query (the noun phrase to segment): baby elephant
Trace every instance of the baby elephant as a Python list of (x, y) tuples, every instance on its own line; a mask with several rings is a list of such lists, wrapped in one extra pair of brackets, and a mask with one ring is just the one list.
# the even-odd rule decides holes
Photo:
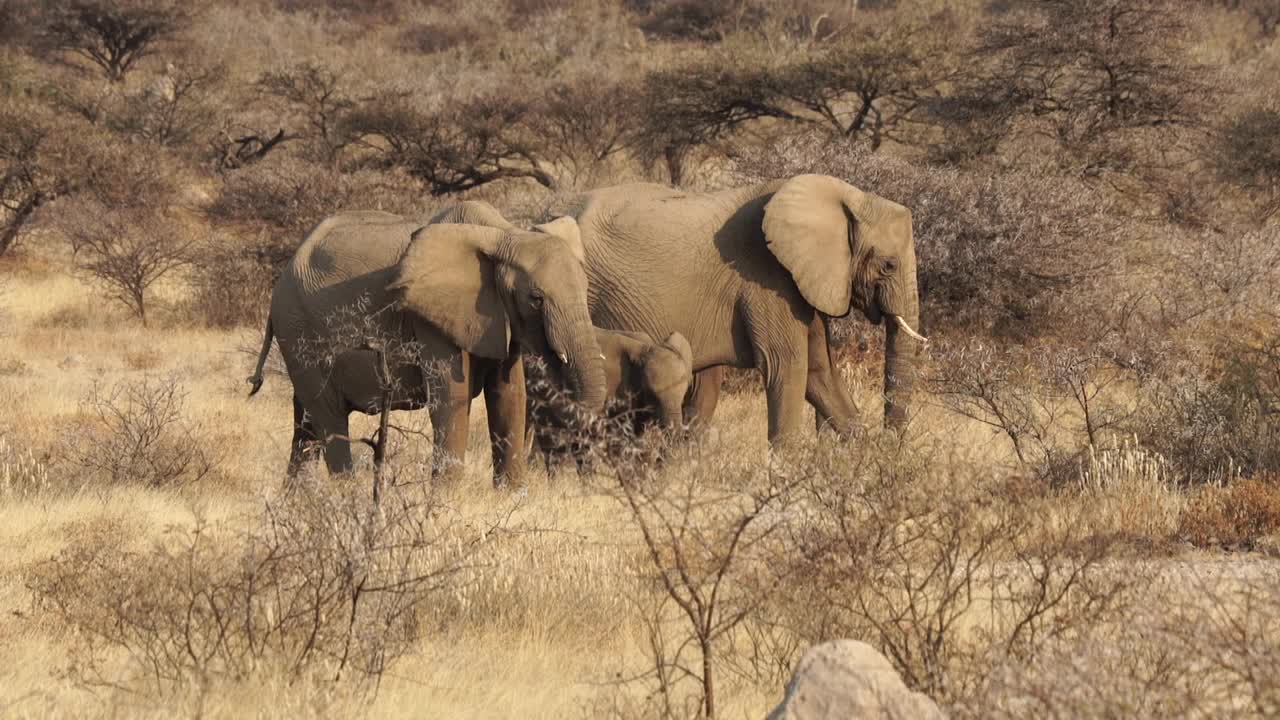
[[(682, 405), (693, 376), (693, 351), (684, 336), (675, 331), (660, 343), (643, 333), (613, 331), (595, 328), (596, 341), (601, 349), (606, 381), (605, 433), (610, 444), (639, 436), (651, 426), (659, 425), (667, 429), (676, 429), (682, 426)], [(526, 449), (530, 453), (536, 448), (545, 453), (548, 475), (553, 474), (556, 466), (565, 455), (572, 455), (581, 474), (589, 440), (599, 440), (600, 430), (586, 431), (575, 406), (564, 391), (563, 386), (537, 359), (526, 356), (525, 363), (528, 409)]]

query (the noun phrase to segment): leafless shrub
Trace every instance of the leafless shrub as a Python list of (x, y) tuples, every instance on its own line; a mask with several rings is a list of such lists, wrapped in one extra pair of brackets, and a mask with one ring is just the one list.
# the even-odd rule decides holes
[[(217, 680), (245, 680), (267, 668), (291, 680), (344, 681), (370, 688), (433, 627), (419, 618), (434, 599), (459, 591), (458, 574), (472, 565), (478, 552), (499, 535), (502, 525), (463, 517), (446, 506), (427, 485), (415, 482), (393, 485), (376, 507), (365, 492), (348, 483), (307, 484), (280, 498), (269, 499), (245, 530), (201, 523), (139, 553), (115, 543), (78, 543), (36, 568), (26, 578), (40, 605), (76, 632), (77, 643), (67, 675), (83, 685), (167, 695), (194, 683), (203, 686)], [(107, 661), (111, 652), (124, 653), (124, 666)]]
[(947, 460), (899, 447), (891, 441), (853, 459), (848, 448), (834, 448), (805, 465), (804, 512), (793, 524), (788, 546), (798, 550), (793, 557), (792, 624), (811, 643), (834, 637), (861, 637), (883, 650), (910, 686), (944, 700), (966, 697), (981, 685), (989, 667), (1007, 657), (1029, 657), (1056, 638), (1069, 637), (1123, 610), (1128, 581), (1107, 570), (1114, 543), (1109, 537), (1091, 535), (1071, 522), (1055, 517), (1054, 504), (1040, 483), (1016, 479), (984, 479)]
[[(404, 330), (400, 322), (400, 309), (394, 304), (378, 305), (366, 294), (351, 303), (336, 308), (323, 318), (323, 328), (298, 339), (295, 354), (297, 362), (329, 375), (341, 361), (354, 363), (372, 373), (378, 396), (353, 409), (379, 415), (379, 426), (373, 437), (345, 439), (366, 444), (373, 450), (374, 494), (375, 499), (383, 482), (383, 470), (392, 433), (420, 437), (421, 431), (415, 428), (390, 423), (389, 409), (399, 406), (434, 408), (439, 402), (451, 370), (447, 359), (431, 357), (425, 354), (422, 344)], [(459, 460), (444, 453), (432, 453), (433, 471)]]
[(192, 281), (196, 291), (191, 312), (204, 323), (219, 327), (258, 323), (267, 307), (272, 285), (309, 231), (326, 216), (345, 210), (378, 209), (420, 217), (429, 209), (418, 192), (414, 180), (396, 174), (369, 170), (348, 173), (297, 158), (273, 156), (270, 160), (224, 174), (224, 186), (206, 210), (220, 229), (202, 243), (193, 259)]
[(92, 201), (83, 201), (70, 208), (60, 221), (71, 242), (76, 271), (104, 287), (109, 298), (122, 304), (146, 326), (147, 322), (147, 291), (159, 280), (191, 264), (197, 240), (177, 219), (159, 213), (142, 210), (111, 210)]
[(141, 92), (124, 97), (120, 112), (109, 118), (109, 125), (120, 133), (166, 147), (190, 147), (197, 144), (198, 136), (210, 131), (215, 104), (212, 93), (226, 70), (220, 67), (196, 68), (185, 66), (178, 68), (170, 64), (163, 73), (148, 83)]
[(61, 125), (39, 108), (8, 103), (0, 107), (0, 256), (15, 245), (39, 208), (78, 184), (78, 178), (71, 165), (70, 159), (61, 141), (66, 136)]
[(381, 209), (390, 212), (412, 213), (422, 202), (411, 179), (392, 173), (369, 171), (343, 173), (329, 167), (295, 158), (282, 157), (224, 174), (224, 186), (207, 210), (216, 222), (268, 229), (279, 236), (269, 238), (280, 246), (277, 250), (268, 252), (273, 262), (287, 260), (305, 233), (326, 216), (347, 209)]
[(246, 240), (215, 232), (201, 247), (194, 258), (190, 274), (192, 294), (185, 307), (194, 322), (211, 327), (227, 328), (248, 325), (259, 326), (269, 310), (271, 288), (277, 276), (277, 270), (290, 256), (291, 248), (285, 238), (274, 238), (264, 230)]
[(275, 0), (274, 4), (283, 11), (290, 13), (330, 14), (351, 19), (364, 19), (369, 20), (378, 18), (395, 19), (401, 4), (395, 0), (371, 0), (363, 3), (353, 4), (344, 0)]
[(145, 371), (154, 370), (163, 363), (165, 356), (157, 350), (146, 348), (133, 350), (126, 350), (123, 356), (124, 365), (131, 370)]
[(974, 345), (942, 352), (928, 381), (931, 392), (950, 410), (999, 431), (1007, 437), (1021, 466), (1048, 476), (1063, 461), (1053, 433), (1063, 411), (1061, 398), (1039, 391), (1032, 359), (1027, 351), (1016, 347)]
[(935, 399), (953, 412), (991, 427), (1007, 437), (1022, 469), (1061, 482), (1074, 475), (1079, 454), (1087, 448), (1104, 449), (1118, 446), (1141, 404), (1131, 398), (1135, 388), (1141, 397), (1145, 378), (1141, 368), (1134, 368), (1131, 359), (1121, 355), (1115, 343), (1099, 343), (1087, 348), (1056, 344), (1025, 347), (972, 341), (937, 345), (925, 382)]
[(19, 357), (9, 356), (0, 356), (0, 377), (10, 377), (28, 375), (31, 373), (31, 367)]
[(1266, 373), (1273, 372), (1274, 363), (1253, 364), (1254, 358), (1241, 354), (1231, 358), (1224, 369), (1185, 360), (1171, 363), (1145, 387), (1143, 407), (1130, 424), (1146, 443), (1171, 460), (1187, 482), (1200, 482), (1224, 475), (1250, 474), (1280, 469), (1280, 456), (1276, 451), (1276, 438), (1280, 436), (1280, 425), (1271, 409)]
[(1208, 569), (1187, 563), (1170, 562), (1131, 571), (1153, 576), (1141, 600), (1120, 620), (1101, 624), (1043, 647), (1035, 657), (1011, 656), (988, 675), (980, 691), (950, 708), (960, 718), (1002, 718), (1148, 717), (1171, 716), (1246, 719), (1269, 717), (1280, 708), (1280, 690), (1274, 669), (1280, 661), (1280, 648), (1276, 642), (1280, 605), (1273, 572), (1255, 573), (1241, 565), (1228, 564)]
[[(1263, 221), (1280, 211), (1280, 150), (1276, 149), (1274, 139), (1280, 132), (1280, 100), (1272, 100), (1259, 106), (1248, 109), (1228, 121), (1219, 134), (1217, 146), (1211, 156), (1220, 176), (1228, 182), (1243, 188), (1256, 196), (1259, 208), (1259, 218)], [(1276, 20), (1280, 23), (1280, 9)]]
[[(785, 579), (785, 573), (771, 573), (766, 566), (782, 548), (783, 525), (795, 481), (787, 474), (766, 472), (723, 458), (702, 458), (698, 473), (654, 474), (652, 462), (641, 453), (611, 455), (606, 476), (617, 482), (609, 490), (627, 509), (646, 561), (640, 575), (647, 588), (634, 601), (645, 623), (651, 665), (631, 680), (652, 686), (652, 711), (662, 717), (717, 717), (717, 704), (725, 691), (731, 695), (733, 668), (726, 658), (728, 646), (743, 624), (771, 600)], [(666, 448), (679, 458), (682, 449)]]
[(484, 38), (483, 29), (451, 19), (445, 22), (420, 23), (409, 27), (401, 35), (401, 44), (407, 49), (417, 53), (429, 54), (446, 51), (461, 46), (470, 46), (476, 44)]
[(149, 156), (119, 142), (104, 130), (52, 112), (47, 108), (31, 103), (6, 103), (0, 106), (0, 255), (10, 250), (28, 229), (39, 226), (37, 211), (60, 197), (82, 194), (110, 207), (163, 206), (174, 193), (176, 184), (171, 162), (162, 157)]
[(755, 0), (629, 0), (626, 4), (633, 9), (644, 13), (640, 21), (641, 28), (646, 32), (660, 37), (708, 42), (720, 40), (729, 33), (757, 27), (762, 23), (767, 15), (767, 4)]
[(1273, 37), (1280, 26), (1280, 7), (1266, 0), (1202, 0), (1201, 4), (1213, 7), (1220, 7), (1244, 16), (1257, 26), (1258, 33), (1264, 38)]
[(285, 119), (284, 124), (296, 124), (306, 128), (284, 136), (291, 138), (305, 138), (311, 143), (313, 159), (332, 162), (349, 140), (340, 132), (343, 118), (355, 105), (355, 101), (351, 98), (340, 74), (321, 64), (306, 62), (283, 69), (265, 72), (259, 79), (257, 85), (260, 91), (281, 101), (296, 117)]
[(59, 443), (59, 461), (76, 474), (80, 483), (140, 484), (152, 487), (179, 486), (199, 482), (215, 471), (221, 459), (209, 448), (204, 426), (186, 415), (186, 391), (175, 377), (145, 376), (140, 380), (106, 386), (96, 385), (80, 402), (81, 424), (66, 433)]

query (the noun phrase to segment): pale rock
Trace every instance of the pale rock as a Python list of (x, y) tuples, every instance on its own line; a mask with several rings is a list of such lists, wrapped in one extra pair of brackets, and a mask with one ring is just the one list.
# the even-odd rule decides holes
[(946, 717), (928, 696), (908, 689), (887, 659), (866, 643), (853, 640), (834, 640), (812, 647), (802, 657), (791, 678), (782, 701), (769, 715), (767, 720), (855, 720), (881, 718), (896, 720), (942, 720)]

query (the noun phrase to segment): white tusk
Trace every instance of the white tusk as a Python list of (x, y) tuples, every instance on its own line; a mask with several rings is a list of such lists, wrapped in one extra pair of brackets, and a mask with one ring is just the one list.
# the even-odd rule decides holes
[(568, 365), (568, 358), (566, 354), (562, 352), (557, 355), (560, 362), (565, 365)]
[(599, 360), (600, 359), (603, 361), (607, 359), (605, 355), (602, 352), (599, 356)]
[(928, 339), (915, 331), (909, 325), (901, 316), (893, 315), (894, 319), (898, 327), (910, 337), (923, 343), (929, 343)]

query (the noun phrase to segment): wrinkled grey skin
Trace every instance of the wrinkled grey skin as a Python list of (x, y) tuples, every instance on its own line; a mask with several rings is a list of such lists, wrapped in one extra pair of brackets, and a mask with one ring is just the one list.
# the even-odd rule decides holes
[(571, 393), (587, 408), (599, 411), (605, 398), (599, 348), (587, 316), (580, 240), (571, 221), (550, 223), (528, 233), (512, 226), (487, 204), (468, 202), (447, 208), (428, 223), (381, 212), (347, 212), (325, 219), (308, 236), (274, 288), (266, 334), (251, 394), (262, 385), (262, 368), (274, 333), (294, 387), (295, 427), (288, 472), (296, 475), (307, 445), (320, 441), (331, 473), (352, 469), (347, 416), (352, 411), (379, 413), (383, 391), (376, 351), (357, 335), (373, 336), (386, 347), (409, 342), (416, 357), (393, 364), (391, 409), (430, 408), (435, 444), (435, 476), (456, 476), (466, 449), (470, 401), (483, 391), (489, 415), (496, 482), (521, 480), (525, 470), (524, 439), (525, 404), (522, 349), (542, 357), (566, 377)]
[[(603, 355), (606, 394), (605, 417), (607, 421), (604, 431), (615, 436), (605, 439), (624, 441), (629, 437), (638, 437), (655, 425), (670, 431), (681, 429), (683, 422), (682, 405), (693, 378), (691, 349), (686, 339), (676, 332), (659, 342), (644, 334), (596, 329), (596, 338)], [(581, 472), (586, 435), (574, 403), (568, 400), (564, 382), (535, 358), (526, 358), (525, 367), (528, 401), (526, 444), (531, 453), (535, 448), (545, 454), (549, 475), (564, 455), (572, 454)]]
[(919, 310), (911, 213), (906, 208), (827, 176), (805, 175), (748, 187), (709, 193), (686, 192), (657, 184), (635, 184), (599, 189), (575, 198), (565, 210), (578, 221), (585, 249), (592, 321), (601, 328), (643, 332), (658, 338), (678, 330), (692, 345), (697, 389), (692, 400), (695, 415), (707, 416), (714, 409), (719, 367), (758, 368), (763, 375), (768, 405), (768, 434), (771, 444), (795, 437), (801, 430), (806, 399), (816, 410), (819, 426), (829, 426), (848, 438), (859, 431), (859, 412), (836, 374), (829, 347), (827, 319), (858, 310), (874, 324), (886, 321), (885, 421), (891, 427), (904, 426), (920, 343), (902, 327), (918, 328)]

